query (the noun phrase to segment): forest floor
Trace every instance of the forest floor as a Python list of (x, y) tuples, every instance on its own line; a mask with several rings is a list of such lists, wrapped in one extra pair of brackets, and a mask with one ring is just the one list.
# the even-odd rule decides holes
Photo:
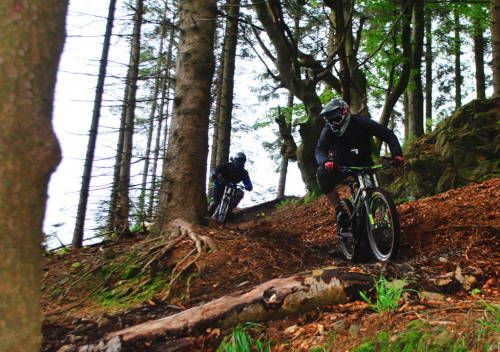
[[(202, 255), (169, 287), (162, 275), (192, 249), (192, 243), (181, 241), (169, 256), (146, 273), (137, 265), (124, 266), (124, 255), (152, 241), (145, 234), (69, 252), (59, 251), (45, 257), (42, 305), (45, 316), (43, 327), (43, 351), (75, 351), (77, 346), (93, 342), (110, 332), (150, 320), (170, 315), (235, 291), (244, 290), (271, 279), (328, 266), (334, 266), (371, 274), (375, 280), (382, 275), (389, 280), (404, 279), (409, 284), (397, 309), (393, 312), (377, 313), (366, 302), (356, 301), (334, 306), (325, 306), (310, 312), (243, 328), (252, 337), (270, 345), (272, 351), (500, 351), (500, 179), (497, 178), (398, 206), (402, 228), (401, 249), (397, 259), (385, 265), (378, 263), (352, 264), (344, 259), (339, 248), (331, 209), (324, 196), (305, 205), (299, 200), (290, 200), (286, 206), (277, 207), (272, 203), (236, 213), (229, 224), (204, 227), (200, 231), (212, 238), (219, 249)], [(222, 340), (231, 330), (212, 328), (201, 334), (171, 339), (165, 337), (138, 343), (127, 350), (133, 351), (215, 351)]]

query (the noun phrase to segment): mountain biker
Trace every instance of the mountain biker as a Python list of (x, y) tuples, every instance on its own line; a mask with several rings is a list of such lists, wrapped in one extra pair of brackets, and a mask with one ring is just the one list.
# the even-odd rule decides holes
[[(209, 216), (214, 212), (224, 193), (224, 190), (227, 184), (232, 183), (236, 184), (242, 181), (247, 191), (251, 191), (253, 188), (248, 172), (244, 167), (246, 160), (246, 155), (239, 151), (228, 163), (224, 163), (216, 167), (211, 173), (211, 175), (214, 179), (214, 185), (211, 204), (210, 202), (208, 210)], [(236, 207), (243, 197), (245, 193), (241, 190), (237, 189), (233, 208)]]
[(337, 222), (340, 227), (347, 225), (348, 221), (347, 215), (343, 213), (336, 187), (347, 175), (338, 170), (339, 166), (368, 166), (373, 165), (372, 154), (372, 136), (376, 137), (388, 144), (395, 166), (401, 167), (404, 163), (400, 144), (393, 131), (371, 119), (350, 113), (348, 104), (343, 99), (335, 98), (324, 106), (319, 115), (325, 120), (325, 125), (322, 130), (316, 146), (315, 153), (316, 160), (319, 166), (317, 170), (317, 179), (321, 190), (335, 209)]

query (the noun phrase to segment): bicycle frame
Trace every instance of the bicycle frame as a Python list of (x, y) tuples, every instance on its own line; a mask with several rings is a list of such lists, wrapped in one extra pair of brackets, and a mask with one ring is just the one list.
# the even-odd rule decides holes
[(372, 189), (380, 187), (379, 186), (378, 178), (373, 171), (384, 166), (381, 165), (373, 165), (375, 166), (363, 167), (347, 167), (342, 169), (356, 177), (357, 181), (357, 189), (354, 188), (353, 183), (348, 183), (351, 193), (351, 201), (355, 208), (355, 214), (359, 211), (361, 205), (365, 200), (368, 194), (367, 192)]
[[(356, 180), (348, 182), (350, 193), (349, 198), (345, 200), (343, 204), (349, 212), (350, 227), (351, 231), (340, 228), (339, 233), (341, 237), (341, 248), (348, 260), (361, 260), (368, 255), (367, 246), (369, 246), (374, 257), (380, 261), (388, 261), (396, 253), (399, 246), (399, 222), (396, 209), (389, 194), (379, 186), (378, 179), (375, 170), (381, 168), (386, 168), (391, 167), (388, 165), (378, 164), (373, 166), (359, 167), (340, 167), (339, 171), (344, 172), (350, 176), (354, 176)], [(388, 220), (390, 224), (389, 236), (384, 230)], [(380, 206), (383, 206), (382, 213), (373, 209), (381, 209)], [(374, 199), (378, 199), (377, 203), (372, 203)], [(389, 218), (385, 218), (387, 210)], [(381, 221), (380, 214), (384, 214)]]

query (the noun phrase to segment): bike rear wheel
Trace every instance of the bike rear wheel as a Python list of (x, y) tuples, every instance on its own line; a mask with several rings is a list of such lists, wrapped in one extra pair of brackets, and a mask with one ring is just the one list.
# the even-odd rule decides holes
[(369, 256), (369, 248), (363, 226), (358, 226), (358, 222), (356, 218), (353, 218), (354, 210), (352, 203), (349, 199), (345, 198), (341, 200), (341, 206), (343, 210), (352, 220), (350, 226), (342, 231), (338, 228), (339, 241), (342, 252), (347, 259), (353, 262), (365, 261)]
[(395, 257), (399, 249), (400, 237), (400, 228), (399, 217), (394, 203), (389, 193), (381, 189), (376, 189), (370, 193), (367, 204), (368, 205), (367, 214), (367, 236), (370, 247), (374, 256), (378, 261), (385, 262)]

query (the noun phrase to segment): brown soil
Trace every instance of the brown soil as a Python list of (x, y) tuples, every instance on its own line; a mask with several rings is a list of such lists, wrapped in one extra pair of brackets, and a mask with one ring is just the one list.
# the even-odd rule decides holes
[[(382, 315), (369, 309), (365, 303), (355, 302), (333, 307), (324, 307), (313, 312), (265, 324), (268, 337), (275, 342), (274, 351), (308, 351), (311, 347), (329, 343), (335, 330), (335, 351), (346, 351), (360, 343), (362, 337), (373, 336), (385, 329), (402, 329), (410, 320), (421, 319), (434, 324), (443, 324), (463, 333), (472, 328), (464, 321), (473, 321), (484, 313), (476, 303), (480, 301), (500, 302), (500, 285), (499, 274), (500, 180), (498, 178), (398, 206), (402, 228), (401, 250), (397, 259), (385, 266), (378, 263), (353, 264), (346, 261), (339, 249), (331, 210), (324, 197), (305, 205), (276, 209), (272, 204), (258, 212), (251, 218), (235, 214), (234, 222), (224, 226), (214, 224), (201, 230), (214, 239), (219, 250), (201, 257), (191, 272), (198, 270), (201, 274), (188, 283), (182, 281), (174, 288), (177, 294), (167, 302), (157, 297), (137, 304), (135, 308), (118, 312), (103, 308), (94, 301), (90, 287), (86, 290), (72, 288), (74, 263), (90, 267), (110, 253), (123, 253), (147, 238), (143, 235), (76, 251), (61, 255), (46, 256), (42, 304), (46, 317), (43, 327), (44, 341), (43, 351), (56, 351), (63, 345), (90, 343), (110, 332), (145, 321), (165, 316), (237, 290), (247, 288), (270, 279), (329, 265), (353, 267), (357, 270), (391, 278), (408, 277), (414, 290), (440, 293), (442, 299), (423, 299), (413, 295), (408, 296), (397, 312)], [(201, 336), (193, 336), (173, 341), (162, 338), (155, 341), (144, 341), (129, 347), (129, 351), (213, 351), (226, 332), (214, 329)], [(188, 241), (181, 243), (168, 264), (183, 256), (192, 246)], [(64, 298), (54, 298), (56, 289), (68, 292)], [(475, 287), (478, 294), (470, 295)]]

